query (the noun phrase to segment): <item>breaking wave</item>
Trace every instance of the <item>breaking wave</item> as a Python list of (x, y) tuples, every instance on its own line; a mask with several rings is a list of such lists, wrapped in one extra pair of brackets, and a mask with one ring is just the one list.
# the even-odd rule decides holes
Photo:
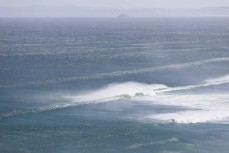
[(189, 90), (197, 88), (207, 87), (220, 85), (229, 83), (229, 75), (225, 76), (206, 80), (201, 84), (181, 87), (177, 87), (171, 88), (164, 85), (154, 84), (145, 84), (141, 83), (131, 82), (116, 84), (111, 84), (104, 88), (77, 96), (67, 97), (72, 99), (73, 102), (77, 103), (81, 103), (86, 101), (95, 102), (108, 102), (116, 100), (123, 98), (128, 98), (134, 101), (145, 101), (150, 102), (154, 105), (160, 105), (175, 106), (187, 108), (185, 111), (180, 111), (171, 113), (159, 114), (153, 114), (145, 116), (144, 119), (151, 119), (157, 121), (170, 121), (178, 123), (194, 123), (213, 122), (217, 122), (224, 121), (229, 119), (229, 95), (225, 94), (210, 94), (212, 93), (202, 95), (200, 94), (183, 95), (183, 94), (167, 94), (168, 92), (179, 91), (182, 93), (183, 90)]
[(105, 87), (98, 90), (87, 93), (84, 93), (80, 95), (76, 96), (73, 96), (67, 97), (73, 99), (74, 102), (93, 101), (100, 101), (123, 98), (123, 97), (126, 98), (146, 96), (154, 96), (156, 95), (156, 91), (163, 90), (167, 89), (168, 87), (164, 85), (156, 84), (148, 84), (133, 82), (127, 82), (123, 83), (117, 83), (111, 84)]
[[(94, 91), (82, 93), (75, 96), (66, 96), (61, 97), (69, 100), (69, 103), (63, 104), (59, 104), (43, 107), (36, 108), (22, 111), (16, 111), (0, 114), (0, 117), (10, 117), (14, 116), (34, 113), (38, 113), (51, 111), (73, 107), (84, 104), (94, 104), (101, 103), (110, 102), (122, 99), (128, 99), (134, 102), (135, 101), (149, 102), (153, 105), (178, 106), (178, 107), (187, 108), (186, 110), (168, 113), (164, 113), (150, 114), (140, 119), (143, 120), (148, 120), (168, 122), (185, 123), (193, 123), (214, 122), (218, 122), (227, 121), (229, 118), (229, 94), (190, 94), (188, 95), (182, 94), (182, 90), (188, 90), (198, 88), (225, 84), (229, 84), (229, 75), (221, 77), (207, 80), (201, 84), (189, 86), (179, 87), (170, 88), (165, 85), (157, 84), (148, 84), (133, 82), (118, 83), (114, 83), (100, 89)], [(166, 94), (173, 91), (180, 91), (180, 94)]]

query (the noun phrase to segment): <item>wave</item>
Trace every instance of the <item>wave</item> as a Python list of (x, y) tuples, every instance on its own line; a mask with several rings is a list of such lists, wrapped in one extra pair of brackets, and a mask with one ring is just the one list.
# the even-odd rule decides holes
[(18, 116), (26, 114), (34, 114), (39, 113), (52, 111), (60, 109), (63, 109), (71, 107), (76, 106), (76, 104), (70, 103), (68, 104), (59, 104), (48, 106), (41, 107), (29, 109), (20, 111), (15, 111), (3, 113), (0, 114), (0, 117), (4, 118)]
[(220, 77), (206, 80), (201, 84), (189, 86), (182, 87), (168, 88), (164, 90), (155, 92), (158, 93), (156, 94), (160, 93), (164, 94), (164, 95), (156, 96), (150, 101), (155, 100), (161, 104), (173, 106), (180, 106), (195, 109), (197, 110), (174, 112), (176, 113), (157, 114), (149, 115), (144, 118), (162, 121), (170, 121), (178, 123), (193, 123), (216, 122), (221, 122), (226, 121), (226, 123), (229, 119), (229, 95), (225, 94), (209, 94), (203, 95), (199, 94), (193, 95), (165, 95), (168, 92), (187, 90), (204, 87), (214, 86), (218, 85), (227, 84), (229, 83), (229, 75), (227, 75)]
[(156, 91), (156, 93), (161, 93), (170, 92), (177, 91), (188, 90), (198, 88), (204, 87), (215, 86), (224, 84), (228, 84), (229, 82), (229, 75), (226, 75), (224, 76), (212, 79), (205, 80), (202, 84), (193, 85), (181, 87), (167, 88), (163, 90)]
[(163, 88), (163, 90), (167, 88), (167, 86), (158, 84), (148, 84), (133, 82), (127, 82), (123, 83), (114, 83), (107, 86), (98, 90), (87, 93), (84, 93), (80, 95), (76, 96), (71, 96), (67, 98), (75, 99), (72, 101), (76, 102), (89, 101), (101, 101), (120, 98), (124, 97), (125, 98), (137, 97), (146, 96), (154, 96), (156, 95), (155, 91), (162, 90)]
[(148, 84), (136, 82), (135, 82), (113, 83), (100, 89), (94, 91), (82, 93), (79, 95), (66, 97), (69, 98), (74, 99), (75, 102), (92, 101), (101, 101), (109, 99), (115, 99), (125, 97), (123, 98), (139, 97), (148, 96), (153, 97), (160, 94), (166, 94), (167, 92), (178, 91), (187, 90), (204, 87), (215, 86), (229, 83), (229, 74), (224, 76), (212, 79), (205, 80), (204, 82), (200, 84), (187, 86), (179, 87), (169, 87), (165, 85), (161, 84)]
[(225, 94), (211, 94), (211, 93), (203, 95), (199, 94), (185, 95), (167, 94), (168, 92), (175, 91), (189, 90), (191, 89), (225, 84), (229, 83), (229, 75), (227, 75), (222, 77), (211, 79), (205, 81), (201, 84), (189, 86), (171, 88), (164, 85), (152, 84), (145, 84), (133, 82), (130, 82), (118, 84), (112, 84), (104, 88), (77, 96), (69, 97), (74, 102), (81, 102), (85, 101), (96, 102), (108, 102), (116, 100), (123, 98), (128, 98), (132, 101), (145, 101), (149, 102), (154, 105), (178, 106), (179, 107), (186, 108), (185, 111), (181, 111), (177, 112), (162, 114), (153, 114), (145, 116), (143, 119), (150, 119), (156, 121), (183, 123), (194, 123), (215, 122), (219, 122), (224, 121), (229, 119), (229, 95)]
[(165, 121), (170, 121), (178, 123), (194, 123), (213, 122), (224, 121), (229, 119), (229, 94), (211, 94), (211, 93), (203, 95), (200, 94), (182, 95), (182, 91), (178, 94), (167, 94), (168, 92), (175, 91), (179, 90), (179, 91), (192, 89), (197, 88), (224, 84), (229, 82), (229, 75), (207, 80), (205, 80), (202, 84), (189, 86), (171, 88), (161, 84), (149, 84), (133, 82), (118, 83), (114, 83), (100, 89), (94, 91), (86, 92), (79, 94), (75, 96), (64, 96), (59, 98), (67, 99), (71, 102), (64, 104), (59, 104), (43, 107), (36, 108), (22, 111), (16, 111), (0, 114), (0, 117), (9, 117), (27, 114), (36, 113), (46, 112), (73, 107), (84, 104), (95, 104), (100, 103), (111, 102), (122, 99), (128, 99), (132, 101), (140, 101), (150, 103), (153, 105), (178, 106), (184, 108), (188, 108), (183, 111), (168, 113), (149, 114), (149, 115), (143, 117), (142, 120)]
[(122, 76), (134, 74), (150, 72), (154, 72), (166, 70), (175, 69), (180, 69), (189, 67), (202, 65), (210, 63), (219, 62), (225, 62), (229, 61), (229, 57), (224, 57), (226, 58), (213, 58), (205, 60), (194, 61), (194, 62), (174, 64), (162, 66), (145, 68), (141, 69), (128, 70), (124, 71), (118, 71), (106, 73), (102, 73), (88, 76), (81, 76), (77, 77), (73, 76), (74, 77), (68, 77), (56, 79), (52, 79), (41, 81), (37, 81), (24, 83), (20, 83), (12, 85), (0, 85), (0, 88), (22, 87), (24, 86), (33, 85), (37, 85), (52, 84), (60, 82), (65, 82), (81, 80), (86, 80), (101, 79), (105, 78)]
[(54, 105), (35, 108), (30, 109), (21, 111), (14, 111), (0, 114), (0, 117), (5, 117), (3, 118), (17, 116), (26, 114), (30, 114), (46, 112), (69, 108), (84, 104), (99, 103), (109, 102), (121, 99), (125, 99), (130, 98), (136, 96), (136, 97), (140, 97), (145, 95), (149, 96), (153, 96), (155, 95), (154, 90), (156, 90), (160, 88), (166, 88), (166, 86), (162, 85), (152, 84), (152, 85), (133, 82), (125, 82), (127, 83), (115, 84), (111, 84), (106, 87), (103, 88), (95, 91), (86, 93), (76, 96), (64, 96), (60, 98), (71, 100), (70, 101), (70, 103), (60, 104), (54, 104)]
[(69, 101), (71, 102), (64, 104), (56, 104), (49, 106), (35, 108), (21, 111), (14, 111), (0, 114), (0, 117), (10, 117), (22, 115), (27, 114), (41, 113), (43, 112), (54, 111), (56, 110), (69, 108), (84, 104), (89, 104), (93, 103), (94, 104), (101, 103), (110, 102), (122, 99), (130, 99), (134, 97), (152, 96), (156, 96), (155, 91), (167, 88), (167, 86), (158, 84), (148, 84), (133, 82), (127, 82), (123, 83), (114, 83), (102, 88), (95, 91), (87, 92), (79, 94), (76, 96), (66, 96), (66, 95), (59, 98), (70, 100)]

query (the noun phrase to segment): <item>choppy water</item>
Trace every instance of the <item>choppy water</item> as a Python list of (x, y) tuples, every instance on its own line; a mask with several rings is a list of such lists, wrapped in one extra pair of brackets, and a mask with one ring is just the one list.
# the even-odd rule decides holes
[(229, 149), (229, 55), (229, 18), (181, 18), (129, 19), (125, 20), (115, 19), (56, 19), (52, 18), (42, 19), (13, 19), (1, 18), (0, 23), (0, 152), (6, 153), (17, 152), (23, 152), (88, 153), (96, 152), (115, 153), (227, 153)]

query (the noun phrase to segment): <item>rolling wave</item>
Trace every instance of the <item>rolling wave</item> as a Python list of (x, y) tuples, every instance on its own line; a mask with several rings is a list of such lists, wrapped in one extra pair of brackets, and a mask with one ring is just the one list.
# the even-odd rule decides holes
[(178, 123), (195, 123), (212, 122), (216, 122), (227, 121), (229, 118), (229, 95), (225, 94), (214, 94), (210, 93), (205, 95), (197, 94), (186, 95), (166, 94), (169, 92), (175, 91), (179, 91), (182, 93), (183, 90), (189, 90), (197, 88), (207, 87), (220, 85), (229, 83), (229, 75), (220, 77), (206, 80), (201, 84), (181, 87), (177, 87), (171, 88), (164, 85), (146, 84), (136, 83), (132, 82), (119, 84), (112, 84), (105, 88), (85, 94), (81, 96), (71, 97), (73, 102), (83, 101), (85, 100), (94, 101), (98, 101), (102, 102), (104, 100), (116, 100), (122, 98), (129, 98), (133, 101), (146, 101), (156, 105), (178, 106), (179, 107), (188, 108), (188, 110), (171, 113), (163, 114), (154, 114), (146, 116), (144, 119), (151, 119), (157, 121), (172, 121)]
[(168, 65), (162, 66), (145, 68), (141, 69), (130, 70), (122, 71), (118, 71), (106, 73), (102, 73), (88, 76), (70, 77), (56, 79), (52, 79), (41, 81), (37, 81), (24, 83), (20, 83), (12, 85), (0, 85), (0, 88), (22, 87), (24, 86), (33, 85), (39, 85), (52, 84), (60, 82), (65, 82), (81, 80), (86, 80), (101, 79), (105, 78), (122, 76), (134, 74), (150, 72), (154, 72), (172, 69), (180, 69), (189, 67), (202, 65), (210, 63), (219, 62), (225, 62), (229, 61), (229, 57), (224, 57), (226, 58), (215, 58), (204, 60), (196, 61), (187, 63), (175, 64)]
[(52, 111), (60, 109), (63, 109), (71, 107), (76, 106), (76, 104), (68, 103), (70, 104), (59, 104), (48, 106), (41, 107), (29, 109), (20, 111), (15, 111), (3, 113), (0, 114), (0, 117), (4, 118), (18, 116), (28, 114), (34, 114), (39, 113)]
[(98, 101), (109, 101), (116, 100), (122, 98), (133, 98), (137, 97), (138, 98), (147, 97), (151, 97), (153, 98), (162, 95), (167, 95), (168, 92), (179, 91), (189, 90), (197, 88), (207, 87), (220, 85), (229, 83), (229, 75), (225, 75), (227, 76), (224, 76), (212, 79), (205, 80), (202, 84), (193, 85), (189, 86), (177, 87), (169, 87), (165, 85), (161, 84), (149, 84), (134, 82), (114, 83), (100, 89), (94, 91), (83, 93), (79, 95), (75, 96), (66, 96), (63, 98), (67, 98), (74, 102), (80, 103)]
[(27, 114), (35, 113), (39, 113), (53, 111), (60, 109), (64, 109), (84, 104), (94, 104), (101, 103), (110, 102), (122, 99), (128, 99), (132, 101), (145, 101), (149, 102), (153, 105), (180, 106), (178, 107), (189, 108), (182, 111), (170, 113), (154, 114), (150, 114), (142, 118), (143, 120), (164, 121), (171, 121), (179, 123), (192, 123), (213, 122), (217, 122), (224, 121), (229, 119), (229, 94), (211, 94), (211, 93), (202, 95), (200, 94), (193, 94), (189, 95), (179, 94), (167, 94), (168, 92), (177, 91), (188, 90), (198, 88), (225, 84), (229, 84), (229, 75), (220, 77), (206, 80), (201, 84), (189, 86), (171, 88), (164, 85), (156, 84), (148, 84), (133, 82), (117, 83), (111, 84), (103, 88), (94, 91), (82, 93), (76, 96), (65, 96), (61, 97), (69, 100), (69, 103), (52, 105), (50, 106), (42, 107), (21, 111), (16, 111), (0, 114), (0, 117), (10, 117)]
[(76, 96), (71, 96), (67, 98), (71, 98), (74, 102), (87, 101), (101, 101), (109, 99), (114, 99), (122, 97), (130, 98), (133, 97), (150, 96), (154, 96), (156, 95), (155, 91), (165, 89), (167, 88), (167, 86), (158, 84), (148, 84), (133, 82), (127, 82), (123, 83), (114, 83), (107, 86), (98, 90), (87, 93), (84, 93), (80, 95)]

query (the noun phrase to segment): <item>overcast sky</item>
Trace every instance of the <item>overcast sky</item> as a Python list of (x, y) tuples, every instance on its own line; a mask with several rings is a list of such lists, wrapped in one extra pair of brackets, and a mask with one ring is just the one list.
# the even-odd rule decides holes
[(195, 8), (208, 7), (229, 6), (229, 0), (0, 0), (0, 6), (18, 6), (39, 5), (65, 5), (72, 4), (78, 6), (96, 7), (117, 8)]

